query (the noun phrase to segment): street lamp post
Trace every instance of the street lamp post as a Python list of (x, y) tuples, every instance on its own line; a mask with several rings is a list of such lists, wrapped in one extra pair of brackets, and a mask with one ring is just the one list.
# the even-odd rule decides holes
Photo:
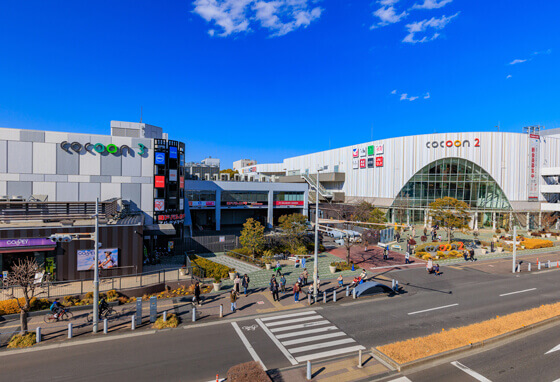
[(93, 284), (94, 288), (93, 295), (93, 333), (97, 333), (98, 329), (99, 315), (99, 311), (98, 307), (99, 303), (99, 237), (98, 233), (99, 227), (99, 213), (98, 206), (99, 198), (96, 198), (95, 211), (95, 222), (94, 245), (94, 280)]
[(516, 235), (516, 227), (514, 224), (513, 231), (513, 248), (512, 267), (512, 273), (515, 273), (516, 271)]
[(316, 188), (315, 225), (315, 234), (314, 257), (314, 263), (313, 284), (314, 288), (313, 289), (313, 293), (314, 301), (316, 301), (318, 293), (317, 287), (318, 275), (318, 225), (319, 219), (318, 215), (319, 207), (319, 175), (320, 171), (324, 169), (323, 167), (318, 167), (317, 171), (316, 184), (315, 183)]

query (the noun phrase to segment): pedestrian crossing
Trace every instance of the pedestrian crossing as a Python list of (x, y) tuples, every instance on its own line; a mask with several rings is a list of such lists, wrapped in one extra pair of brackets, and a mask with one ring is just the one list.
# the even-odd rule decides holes
[(315, 311), (306, 311), (263, 318), (255, 320), (293, 365), (308, 361), (350, 353), (366, 349), (353, 339)]

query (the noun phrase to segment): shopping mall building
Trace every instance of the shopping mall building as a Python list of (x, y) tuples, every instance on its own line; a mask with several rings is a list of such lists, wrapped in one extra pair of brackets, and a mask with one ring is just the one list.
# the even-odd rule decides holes
[(323, 168), (319, 174), (321, 200), (350, 204), (365, 200), (386, 210), (391, 221), (429, 224), (428, 208), (430, 203), (439, 198), (449, 196), (464, 201), (468, 204), (473, 217), (471, 225), (477, 226), (508, 226), (514, 219), (524, 227), (529, 223), (531, 228), (542, 226), (543, 215), (560, 211), (558, 177), (560, 173), (560, 129), (546, 130), (531, 128), (527, 133), (481, 132), (431, 134), (384, 139), (326, 151), (284, 159), (282, 163), (259, 164), (241, 169), (241, 173), (249, 177), (269, 176), (280, 182), (305, 182), (314, 185), (318, 168)]

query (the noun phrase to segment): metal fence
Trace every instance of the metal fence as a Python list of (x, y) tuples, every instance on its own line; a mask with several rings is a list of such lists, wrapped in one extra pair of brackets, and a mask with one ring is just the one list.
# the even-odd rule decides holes
[(238, 237), (233, 234), (227, 234), (223, 235), (217, 235), (195, 236), (186, 238), (186, 250), (190, 250), (196, 253), (208, 253), (223, 252), (228, 249), (235, 249), (238, 245)]

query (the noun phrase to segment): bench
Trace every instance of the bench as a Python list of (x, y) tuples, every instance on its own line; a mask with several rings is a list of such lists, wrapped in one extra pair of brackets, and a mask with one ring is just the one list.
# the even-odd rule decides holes
[(400, 250), (403, 248), (398, 244), (393, 244), (391, 247), (391, 248)]

